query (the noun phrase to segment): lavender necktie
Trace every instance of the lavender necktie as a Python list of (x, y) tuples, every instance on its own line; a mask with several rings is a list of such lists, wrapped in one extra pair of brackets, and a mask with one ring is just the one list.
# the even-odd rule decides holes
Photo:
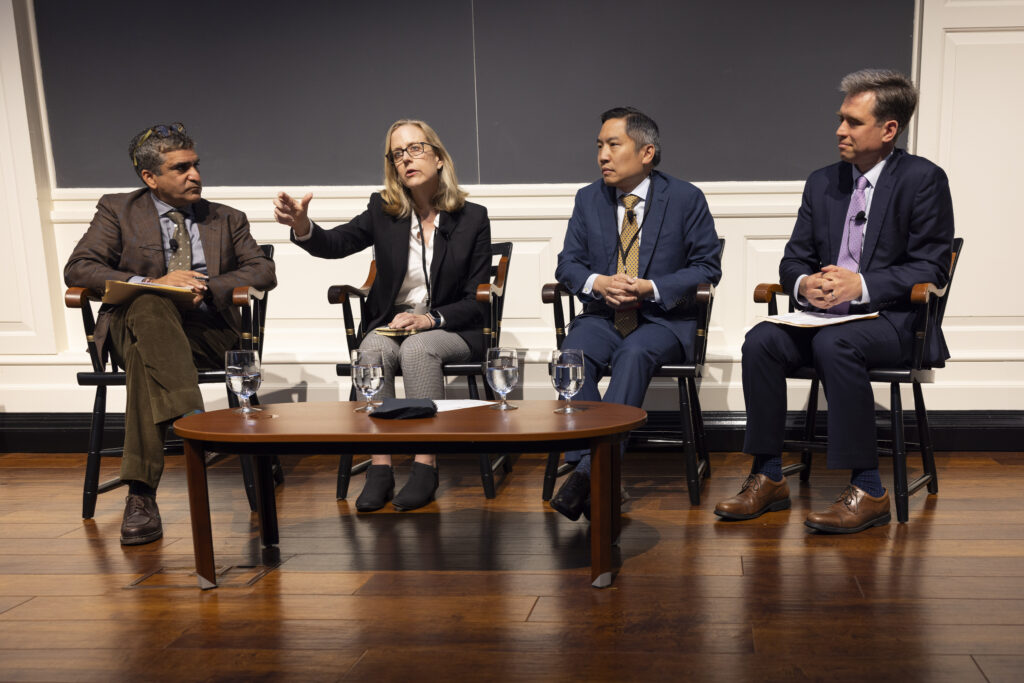
[[(862, 174), (856, 181), (856, 189), (852, 194), (846, 217), (837, 263), (839, 267), (858, 273), (862, 253), (866, 204), (866, 189), (868, 185), (868, 179)], [(846, 314), (849, 310), (849, 302), (844, 302), (831, 308), (828, 312), (838, 314)]]

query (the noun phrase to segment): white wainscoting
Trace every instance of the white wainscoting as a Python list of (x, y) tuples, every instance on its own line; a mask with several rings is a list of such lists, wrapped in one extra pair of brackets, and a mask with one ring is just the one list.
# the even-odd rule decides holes
[[(266, 338), (264, 401), (331, 400), (347, 397), (348, 383), (335, 377), (334, 364), (345, 355), (340, 308), (327, 304), (326, 289), (334, 283), (362, 284), (370, 257), (368, 252), (335, 262), (312, 258), (288, 242), (286, 230), (272, 221), (272, 199), (278, 188), (209, 187), (205, 197), (234, 206), (248, 213), (256, 240), (275, 244), (279, 286), (272, 292)], [(794, 220), (802, 185), (801, 181), (768, 183), (702, 183), (720, 234), (728, 240), (709, 338), (709, 371), (701, 390), (706, 410), (743, 410), (739, 363), (743, 334), (762, 312), (752, 302), (751, 293), (756, 283), (776, 280), (778, 261)], [(541, 286), (551, 278), (578, 185), (511, 186), (469, 186), (472, 200), (487, 206), (491, 217), (493, 239), (515, 242), (503, 331), (503, 343), (525, 349), (528, 361), (523, 389), (525, 397), (551, 397), (543, 361), (554, 343), (551, 313), (540, 301)], [(928, 389), (929, 406), (939, 409), (1000, 409), (1024, 406), (1024, 358), (1020, 352), (1017, 319), (970, 316), (969, 300), (985, 286), (960, 279), (949, 309), (947, 331), (955, 357), (936, 385)], [(47, 356), (0, 355), (0, 383), (7, 412), (84, 411), (90, 409), (91, 391), (76, 387), (73, 374), (87, 364), (77, 311), (64, 310), (58, 295), (50, 301), (68, 333), (58, 344), (63, 350)], [(47, 224), (56, 245), (56, 261), (62, 265), (91, 218), (97, 198), (103, 193), (127, 188), (57, 190)], [(362, 210), (373, 187), (283, 188), (295, 192), (313, 191), (312, 216), (326, 227), (344, 221)], [(648, 409), (670, 409), (675, 399), (674, 384), (664, 382), (649, 393)], [(223, 391), (217, 387), (204, 387), (211, 408), (225, 403)], [(63, 292), (59, 267), (49, 274), (49, 290)], [(794, 407), (801, 405), (806, 393), (798, 382), (790, 395)], [(116, 390), (111, 397), (112, 411), (123, 401)], [(453, 395), (464, 394), (463, 384), (452, 384)], [(881, 389), (877, 397), (885, 405), (888, 395)]]

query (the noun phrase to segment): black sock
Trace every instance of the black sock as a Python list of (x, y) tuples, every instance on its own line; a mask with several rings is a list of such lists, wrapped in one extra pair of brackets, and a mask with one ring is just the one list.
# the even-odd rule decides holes
[(774, 482), (780, 482), (783, 478), (781, 456), (775, 455), (755, 454), (753, 464), (751, 470), (751, 474), (763, 474)]
[(141, 495), (155, 499), (156, 493), (156, 489), (151, 487), (144, 482), (131, 480), (133, 481), (128, 481), (129, 494), (134, 495)]
[(856, 469), (852, 470), (850, 483), (866, 492), (869, 495), (876, 498), (882, 496), (885, 491), (880, 478), (879, 468), (873, 468), (871, 469)]

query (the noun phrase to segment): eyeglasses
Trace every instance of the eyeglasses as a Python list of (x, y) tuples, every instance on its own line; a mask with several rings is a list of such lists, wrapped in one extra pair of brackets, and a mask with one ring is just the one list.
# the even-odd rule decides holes
[(427, 147), (434, 147), (430, 143), (424, 142), (418, 142), (411, 144), (404, 148), (398, 148), (385, 155), (386, 159), (397, 165), (404, 155), (408, 154), (410, 158), (418, 158), (423, 156)]
[(145, 132), (135, 145), (132, 153), (133, 165), (138, 168), (137, 152), (144, 142), (154, 134), (160, 138), (165, 138), (177, 133), (185, 134), (185, 127), (180, 121), (165, 125), (157, 125), (150, 128)]

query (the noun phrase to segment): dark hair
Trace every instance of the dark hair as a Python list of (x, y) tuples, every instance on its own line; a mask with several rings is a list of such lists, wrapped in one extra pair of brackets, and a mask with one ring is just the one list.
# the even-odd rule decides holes
[(152, 126), (136, 134), (130, 141), (128, 153), (137, 174), (141, 178), (141, 170), (148, 170), (156, 175), (160, 175), (160, 169), (164, 161), (163, 156), (166, 152), (181, 150), (189, 150), (194, 149), (194, 142), (187, 133), (183, 124), (179, 123), (165, 124), (160, 124)]
[(840, 82), (840, 90), (847, 97), (865, 92), (874, 92), (876, 99), (873, 114), (879, 123), (893, 119), (898, 123), (897, 137), (905, 131), (916, 108), (918, 97), (917, 89), (907, 77), (900, 73), (892, 70), (865, 69), (848, 74)]
[(654, 120), (642, 112), (632, 107), (617, 107), (605, 111), (601, 116), (602, 124), (611, 119), (625, 118), (627, 135), (632, 139), (638, 148), (649, 144), (654, 146), (655, 151), (652, 165), (657, 166), (660, 162), (661, 155), (660, 136), (658, 127)]

